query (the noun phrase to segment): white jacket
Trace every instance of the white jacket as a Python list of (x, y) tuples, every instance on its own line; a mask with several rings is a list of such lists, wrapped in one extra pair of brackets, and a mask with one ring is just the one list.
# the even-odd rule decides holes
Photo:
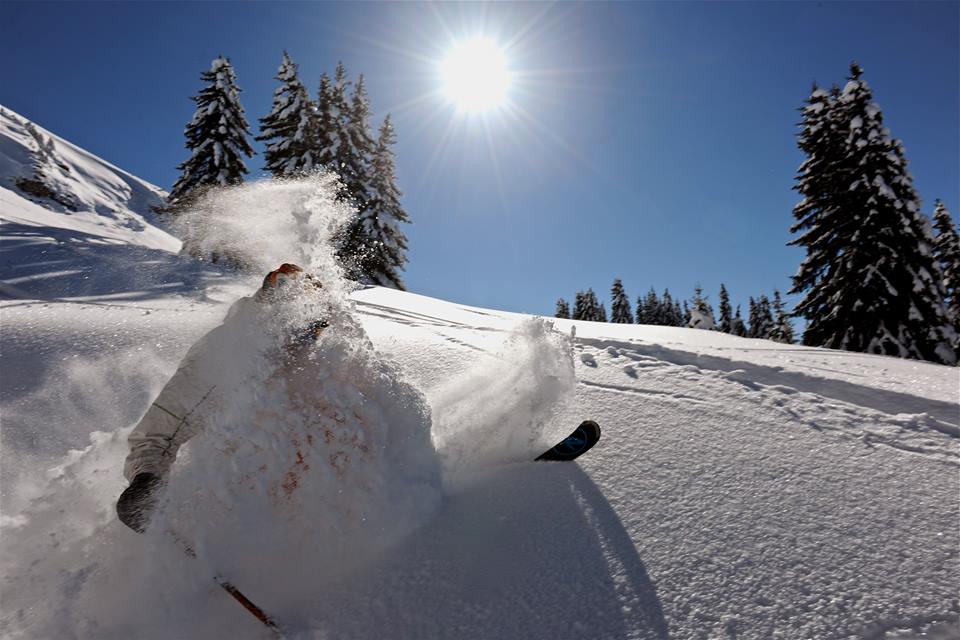
[(204, 429), (206, 418), (218, 408), (222, 400), (220, 386), (229, 378), (232, 363), (231, 356), (238, 349), (250, 348), (258, 339), (250, 333), (258, 327), (256, 315), (262, 305), (252, 297), (242, 298), (232, 305), (223, 324), (212, 330), (192, 346), (174, 374), (128, 437), (130, 452), (125, 461), (124, 474), (129, 481), (143, 471), (165, 476), (174, 461), (181, 446)]

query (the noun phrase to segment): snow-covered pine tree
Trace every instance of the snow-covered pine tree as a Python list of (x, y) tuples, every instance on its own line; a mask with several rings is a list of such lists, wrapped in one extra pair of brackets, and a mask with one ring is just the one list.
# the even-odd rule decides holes
[(756, 335), (755, 337), (765, 339), (771, 339), (775, 326), (771, 303), (769, 299), (765, 294), (761, 294), (758, 299), (756, 305), (757, 320)]
[(741, 315), (740, 305), (738, 304), (732, 323), (731, 333), (736, 336), (745, 337), (747, 336), (747, 330)]
[[(338, 97), (327, 73), (322, 73), (316, 103), (317, 112), (316, 125), (316, 140), (314, 145), (318, 152), (317, 162), (319, 166), (335, 171), (338, 146), (340, 138), (339, 133), (340, 128), (339, 115), (337, 110), (342, 100)], [(342, 63), (338, 68), (338, 72), (342, 70)]]
[(572, 314), (572, 319), (577, 320), (586, 320), (587, 309), (586, 306), (586, 294), (582, 291), (577, 291), (575, 295), (575, 302)]
[(349, 104), (346, 108), (345, 117), (341, 118), (336, 166), (344, 187), (344, 197), (355, 207), (357, 214), (344, 231), (338, 254), (343, 261), (350, 277), (371, 282), (374, 276), (366, 271), (368, 256), (377, 239), (368, 236), (368, 211), (373, 195), (373, 174), (372, 159), (377, 146), (370, 133), (369, 120), (370, 108), (362, 73), (358, 78)]
[(282, 61), (275, 79), (283, 83), (275, 90), (271, 112), (260, 119), (260, 134), (256, 139), (267, 143), (264, 151), (265, 169), (276, 177), (297, 175), (321, 167), (318, 143), (318, 116), (316, 106), (310, 99), (306, 88), (298, 76), (298, 67), (284, 50)]
[(855, 62), (844, 90), (831, 96), (816, 88), (806, 106), (798, 144), (808, 157), (800, 168), (796, 188), (804, 198), (794, 209), (793, 233), (802, 232), (792, 243), (807, 248), (807, 255), (794, 278), (792, 293), (805, 293), (795, 312), (808, 320), (803, 339), (804, 344), (954, 364), (957, 360), (957, 335), (944, 304), (942, 276), (932, 254), (933, 236), (921, 211), (900, 141), (892, 139), (860, 68)]
[(691, 321), (692, 315), (687, 301), (685, 300), (683, 301), (682, 324), (683, 327), (688, 327)]
[(934, 225), (937, 231), (934, 254), (939, 263), (943, 276), (947, 307), (956, 330), (960, 333), (960, 237), (948, 209), (941, 201), (937, 199), (934, 214)]
[(583, 315), (582, 319), (588, 321), (599, 321), (600, 313), (600, 306), (595, 292), (590, 287), (583, 295)]
[(636, 309), (635, 320), (637, 324), (648, 324), (646, 311), (644, 303), (644, 299), (642, 296), (638, 296), (636, 303)]
[(634, 319), (629, 300), (624, 290), (621, 280), (617, 278), (612, 285), (611, 294), (612, 299), (611, 308), (611, 322), (616, 323), (621, 323), (632, 324)]
[(663, 294), (660, 298), (660, 313), (662, 326), (674, 326), (674, 302), (668, 289), (665, 289)]
[(556, 303), (555, 318), (561, 318), (568, 319), (571, 317), (571, 313), (569, 303), (562, 298), (559, 298)]
[(774, 341), (789, 344), (793, 344), (795, 340), (794, 330), (789, 315), (786, 311), (780, 292), (774, 289), (773, 312), (773, 326), (770, 332), (769, 338)]
[(366, 183), (367, 174), (365, 162), (373, 148), (373, 144), (367, 121), (369, 114), (369, 105), (361, 74), (350, 98), (347, 94), (353, 83), (348, 80), (344, 65), (341, 61), (336, 68), (333, 84), (330, 90), (330, 101), (332, 113), (335, 120), (333, 169), (340, 175), (345, 191), (343, 196), (354, 204), (359, 212), (366, 203), (367, 199)]
[(665, 319), (664, 326), (670, 326), (681, 327), (685, 326), (683, 309), (682, 311), (679, 301), (673, 299), (668, 289), (665, 289), (662, 300), (662, 304), (664, 311)]
[[(407, 238), (398, 225), (411, 222), (400, 201), (401, 193), (397, 185), (394, 159), (391, 147), (397, 142), (389, 114), (381, 125), (370, 167), (369, 200), (367, 207), (357, 216), (357, 232), (355, 237), (361, 248), (357, 255), (357, 266), (363, 280), (379, 285), (392, 287), (403, 290), (404, 286), (399, 274), (406, 262)], [(362, 89), (362, 82), (357, 86)]]
[(721, 332), (730, 333), (732, 332), (732, 311), (730, 303), (728, 291), (726, 290), (725, 285), (721, 283), (719, 298), (719, 306), (720, 320), (719, 329)]
[(192, 156), (177, 167), (183, 172), (172, 188), (168, 201), (174, 210), (206, 188), (239, 184), (248, 172), (242, 156), (251, 157), (254, 153), (247, 139), (250, 133), (239, 98), (240, 90), (236, 83), (235, 72), (228, 59), (221, 56), (212, 61), (210, 69), (201, 74), (201, 78), (207, 85), (192, 99), (197, 105), (197, 110), (185, 129), (186, 147), (192, 151)]
[(652, 325), (663, 325), (662, 314), (662, 307), (661, 302), (654, 288), (652, 286), (646, 296), (644, 301), (645, 319), (645, 323)]
[(757, 301), (751, 296), (749, 299), (748, 314), (748, 322), (749, 326), (747, 332), (747, 337), (754, 338), (764, 337), (758, 332), (763, 330), (761, 324), (759, 317)]
[(596, 317), (596, 321), (601, 322), (608, 322), (608, 318), (606, 310), (604, 304), (601, 302), (599, 302)]
[(694, 297), (691, 301), (690, 314), (690, 319), (687, 324), (688, 328), (695, 328), (707, 330), (711, 330), (715, 329), (715, 321), (713, 309), (702, 294), (702, 286), (696, 285)]

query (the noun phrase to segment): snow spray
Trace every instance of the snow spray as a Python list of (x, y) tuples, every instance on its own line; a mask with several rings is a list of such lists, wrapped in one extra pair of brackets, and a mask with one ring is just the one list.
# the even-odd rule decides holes
[[(441, 463), (431, 440), (431, 413), (424, 395), (405, 381), (397, 366), (374, 350), (347, 297), (355, 286), (344, 279), (334, 249), (335, 236), (354, 212), (336, 199), (337, 181), (321, 174), (296, 180), (256, 182), (210, 192), (189, 210), (178, 212), (175, 227), (191, 255), (222, 257), (241, 267), (237, 280), (258, 284), (263, 275), (286, 261), (298, 264), (314, 277), (293, 283), (267, 301), (246, 297), (234, 303), (222, 325), (206, 335), (187, 357), (195, 357), (202, 375), (216, 381), (216, 392), (203, 416), (203, 432), (182, 447), (170, 473), (162, 504), (145, 535), (133, 534), (117, 521), (112, 507), (123, 485), (121, 474), (131, 422), (115, 423), (109, 433), (93, 433), (88, 448), (72, 452), (52, 473), (47, 487), (33, 490), (31, 503), (3, 528), (6, 583), (26, 595), (2, 615), (0, 631), (7, 638), (146, 638), (243, 636), (251, 621), (209, 578), (215, 574), (235, 584), (267, 612), (290, 623), (309, 613), (317, 581), (360, 570), (383, 550), (412, 532), (435, 511), (441, 497)], [(189, 541), (197, 558), (188, 558), (169, 542), (169, 529)], [(317, 341), (293, 340), (317, 320), (326, 325)], [(107, 411), (101, 429), (112, 425)]]
[(497, 353), (480, 361), (477, 365), (430, 393), (430, 401), (433, 408), (435, 444), (443, 457), (446, 481), (456, 484), (476, 472), (505, 463), (530, 461), (569, 432), (569, 425), (560, 419), (575, 391), (575, 379), (572, 338), (555, 330), (552, 322), (541, 318), (531, 318), (521, 322), (509, 335)]
[[(171, 474), (162, 524), (190, 540), (198, 556), (238, 585), (269, 583), (271, 594), (261, 605), (278, 615), (309, 605), (311, 584), (320, 577), (352, 570), (417, 527), (435, 509), (440, 497), (440, 462), (431, 441), (431, 414), (423, 394), (403, 380), (398, 367), (375, 351), (355, 313), (347, 294), (356, 286), (346, 280), (335, 254), (335, 236), (354, 212), (335, 198), (338, 183), (325, 174), (294, 180), (253, 183), (213, 194), (179, 220), (189, 228), (184, 243), (204, 253), (217, 253), (263, 273), (286, 261), (300, 264), (308, 274), (266, 297), (245, 298), (235, 303), (222, 326), (207, 336), (197, 359), (218, 386), (201, 434), (189, 445), (189, 456)], [(295, 340), (307, 326), (325, 324), (318, 340)], [(229, 576), (223, 567), (236, 567)], [(215, 228), (204, 221), (216, 220)]]

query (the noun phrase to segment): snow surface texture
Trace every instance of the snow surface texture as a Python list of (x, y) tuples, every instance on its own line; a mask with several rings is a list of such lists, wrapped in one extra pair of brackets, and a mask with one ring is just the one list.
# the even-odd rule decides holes
[[(16, 295), (4, 289), (2, 347), (2, 635), (8, 638), (268, 638), (270, 634), (211, 581), (214, 572), (231, 581), (301, 638), (881, 638), (956, 637), (958, 609), (958, 370), (914, 361), (781, 345), (692, 329), (538, 320), (375, 287), (349, 292), (322, 250), (283, 245), (301, 234), (322, 239), (337, 212), (316, 182), (253, 185), (217, 195), (238, 218), (228, 250), (252, 247), (268, 261), (302, 259), (325, 284), (319, 298), (291, 298), (275, 316), (237, 325), (251, 334), (225, 354), (225, 377), (239, 381), (220, 421), (181, 451), (157, 526), (140, 537), (116, 521), (112, 505), (124, 485), (121, 472), (128, 433), (193, 342), (223, 320), (230, 302), (255, 290), (260, 278), (219, 274), (183, 258), (154, 256), (171, 287), (149, 277), (138, 291), (107, 246), (61, 257), (114, 272), (120, 292), (105, 286), (51, 299), (47, 273), (21, 271), (45, 245), (17, 244), (0, 280), (17, 279)], [(321, 462), (299, 479), (294, 502), (269, 499), (297, 459), (294, 442), (307, 427), (290, 387), (332, 403), (321, 420), (347, 411), (348, 434), (369, 436), (371, 455), (356, 459), (342, 480)], [(270, 378), (277, 364), (259, 344), (315, 313), (334, 319), (296, 377)], [(600, 422), (605, 436), (577, 463), (531, 463), (530, 459), (586, 417)], [(198, 559), (187, 558), (158, 525), (174, 525), (197, 546)], [(278, 243), (253, 245), (269, 235), (256, 226), (267, 202), (283, 200), (271, 216)], [(54, 237), (69, 228), (41, 230)]]

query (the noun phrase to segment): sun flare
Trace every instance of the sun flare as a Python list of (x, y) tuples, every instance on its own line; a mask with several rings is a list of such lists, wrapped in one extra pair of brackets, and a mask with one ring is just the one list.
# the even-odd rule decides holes
[(507, 59), (504, 51), (491, 40), (483, 38), (476, 38), (456, 43), (441, 64), (441, 72), (444, 94), (462, 111), (477, 113), (485, 112), (504, 103), (506, 99), (511, 80)]

